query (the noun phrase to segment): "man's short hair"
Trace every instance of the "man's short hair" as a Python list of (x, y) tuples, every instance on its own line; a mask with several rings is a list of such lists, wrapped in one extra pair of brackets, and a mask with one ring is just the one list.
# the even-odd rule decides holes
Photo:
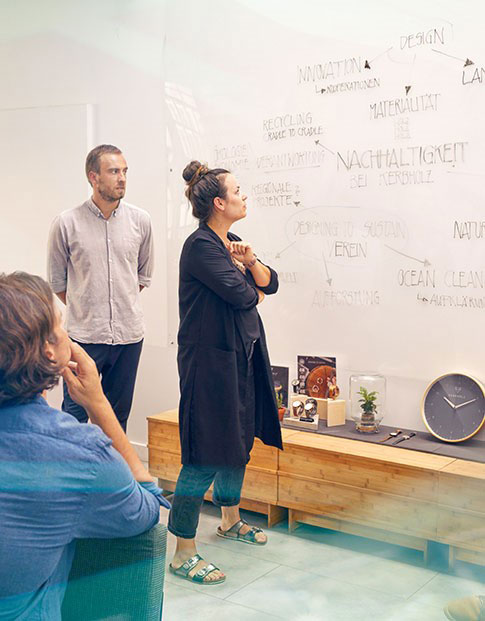
[(108, 153), (121, 154), (122, 152), (119, 148), (113, 145), (106, 144), (102, 144), (92, 149), (88, 154), (86, 160), (85, 169), (88, 180), (91, 183), (89, 179), (89, 172), (93, 171), (99, 174), (100, 170), (100, 158), (103, 154)]
[(28, 401), (56, 384), (59, 378), (59, 368), (46, 356), (45, 347), (47, 341), (53, 342), (56, 317), (52, 291), (49, 286), (42, 278), (22, 272), (15, 272), (11, 274), (0, 274), (0, 407)]

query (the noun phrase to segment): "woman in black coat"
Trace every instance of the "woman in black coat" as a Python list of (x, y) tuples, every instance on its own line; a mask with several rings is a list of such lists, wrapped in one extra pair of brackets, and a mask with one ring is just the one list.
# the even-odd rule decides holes
[(209, 169), (198, 162), (191, 162), (182, 173), (187, 185), (186, 194), (192, 205), (194, 216), (199, 219), (199, 228), (185, 241), (180, 260), (178, 358), (181, 397), (179, 408), (182, 467), (177, 483), (168, 528), (177, 538), (177, 548), (169, 571), (186, 579), (206, 584), (222, 582), (226, 577), (216, 566), (206, 563), (196, 552), (195, 537), (203, 496), (214, 480), (213, 502), (221, 508), (222, 520), (217, 532), (219, 536), (255, 545), (264, 545), (267, 539), (263, 532), (240, 519), (239, 511), (240, 495), (245, 469), (255, 436), (267, 444), (282, 449), (282, 443), (270, 365), (262, 322), (256, 308), (266, 294), (276, 293), (278, 286), (277, 273), (257, 260), (250, 244), (228, 231), (232, 224), (246, 216), (246, 196), (242, 195), (236, 178), (225, 169)]

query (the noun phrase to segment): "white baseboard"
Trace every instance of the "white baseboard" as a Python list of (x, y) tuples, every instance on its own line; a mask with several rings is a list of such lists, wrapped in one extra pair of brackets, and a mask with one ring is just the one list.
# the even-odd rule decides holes
[(131, 444), (137, 453), (138, 457), (139, 455), (140, 460), (146, 464), (148, 463), (148, 448), (146, 444), (138, 442), (130, 441)]

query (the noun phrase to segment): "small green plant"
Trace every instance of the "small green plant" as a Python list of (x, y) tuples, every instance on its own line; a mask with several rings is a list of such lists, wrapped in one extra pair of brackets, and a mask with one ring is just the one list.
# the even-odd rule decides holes
[(358, 394), (363, 398), (359, 399), (360, 406), (365, 414), (369, 415), (375, 413), (376, 409), (376, 403), (378, 392), (374, 391), (368, 392), (367, 389), (361, 386)]
[(278, 409), (284, 407), (283, 404), (283, 399), (282, 388), (283, 388), (281, 384), (277, 384), (275, 387), (275, 393), (277, 405)]

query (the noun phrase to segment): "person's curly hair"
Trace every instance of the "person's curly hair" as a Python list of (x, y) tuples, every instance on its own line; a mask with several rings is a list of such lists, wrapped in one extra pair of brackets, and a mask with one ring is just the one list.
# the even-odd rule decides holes
[(56, 384), (59, 378), (59, 370), (54, 362), (47, 357), (45, 347), (47, 341), (53, 342), (56, 319), (53, 295), (49, 286), (42, 278), (22, 272), (15, 272), (11, 274), (0, 274), (0, 407), (29, 401), (46, 389), (50, 388)]

